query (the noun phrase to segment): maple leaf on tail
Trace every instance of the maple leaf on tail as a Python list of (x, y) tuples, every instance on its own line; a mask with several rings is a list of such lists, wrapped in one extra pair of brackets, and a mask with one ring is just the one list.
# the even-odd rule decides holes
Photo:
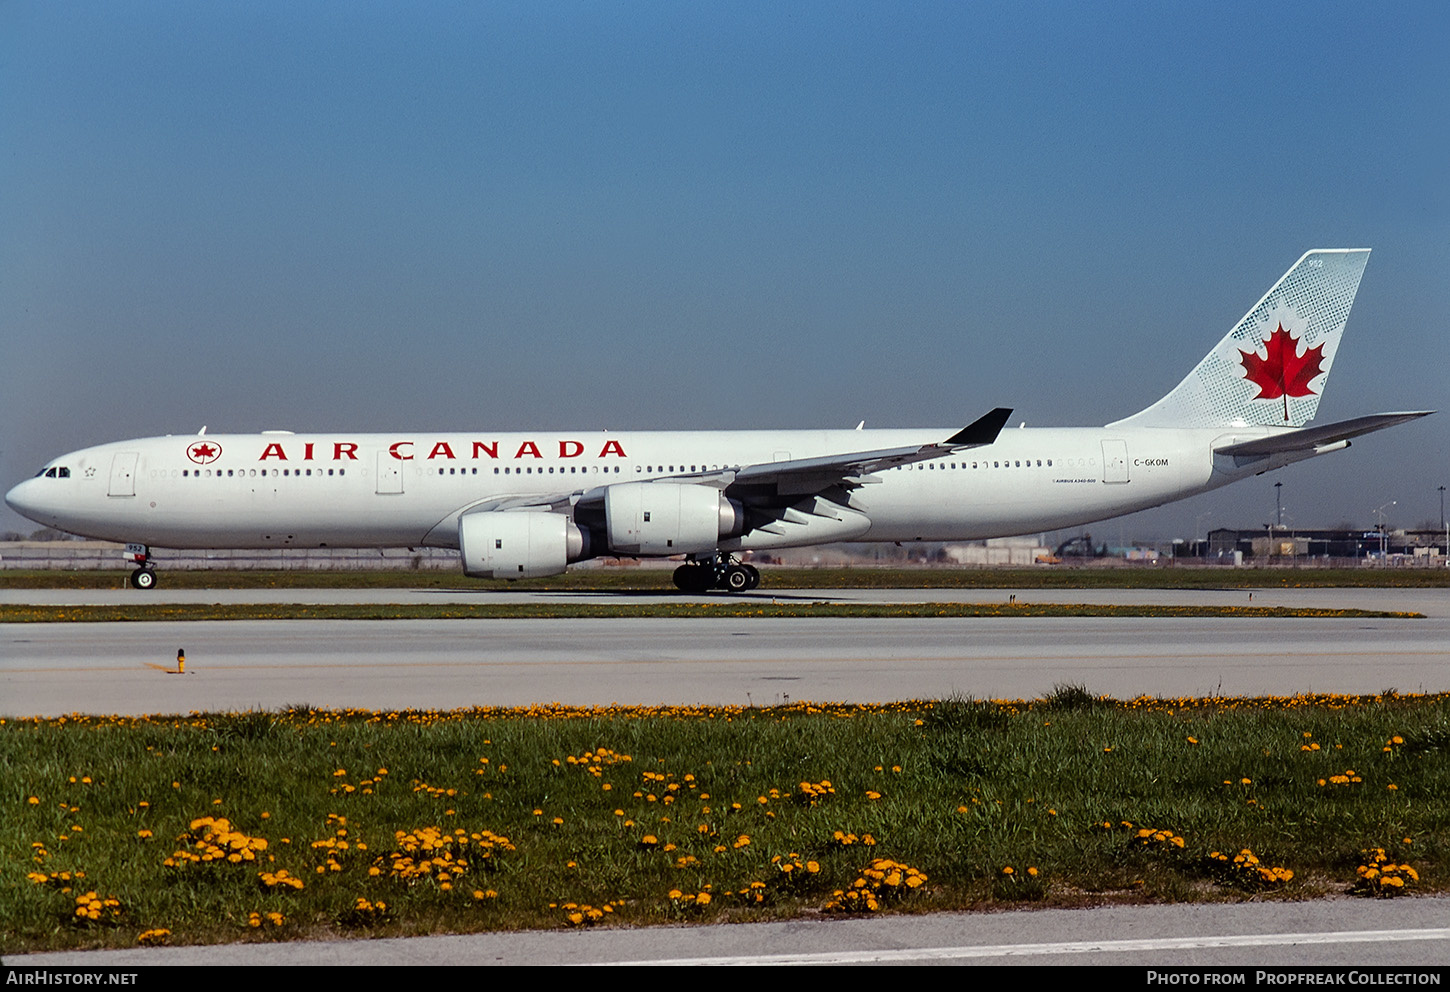
[(1303, 355), (1296, 355), (1298, 341), (1280, 324), (1264, 343), (1266, 357), (1260, 358), (1256, 351), (1241, 351), (1241, 360), (1245, 373), (1245, 378), (1260, 389), (1255, 399), (1267, 399), (1284, 398), (1284, 420), (1289, 420), (1287, 398), (1315, 395), (1308, 383), (1322, 372), (1323, 344), (1306, 350)]

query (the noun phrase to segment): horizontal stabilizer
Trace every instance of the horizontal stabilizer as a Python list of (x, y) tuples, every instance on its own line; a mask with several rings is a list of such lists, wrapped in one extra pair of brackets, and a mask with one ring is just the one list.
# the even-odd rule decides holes
[(1372, 415), (1316, 427), (1298, 429), (1255, 440), (1230, 445), (1215, 449), (1215, 453), (1234, 456), (1251, 456), (1310, 450), (1390, 427), (1426, 416), (1435, 411), (1419, 411)]

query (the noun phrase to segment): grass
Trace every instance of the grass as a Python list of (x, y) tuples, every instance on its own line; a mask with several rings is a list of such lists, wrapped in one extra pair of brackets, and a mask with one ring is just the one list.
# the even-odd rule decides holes
[(21, 623), (312, 619), (317, 620), (646, 618), (961, 617), (1160, 617), (1265, 618), (1423, 618), (1423, 614), (1407, 612), (1289, 607), (989, 603), (985, 604), (949, 603), (898, 604), (882, 603), (773, 602), (723, 598), (718, 601), (643, 604), (519, 603), (447, 604), (183, 604), (44, 606), (0, 604), (0, 623)]
[[(1450, 694), (1116, 701), (1066, 685), (1032, 703), (961, 699), (868, 706), (799, 703), (776, 708), (539, 707), (448, 712), (336, 712), (311, 709), (136, 719), (84, 717), (0, 721), (0, 925), (5, 951), (132, 945), (148, 930), (179, 943), (769, 919), (852, 912), (905, 911), (1132, 902), (1316, 897), (1340, 893), (1444, 892), (1450, 885)], [(187, 862), (221, 839), (236, 861)], [(76, 916), (77, 899), (93, 891), (100, 902), (95, 921)], [(302, 883), (268, 887), (281, 868)]]
[[(1361, 569), (1188, 567), (1110, 568), (1035, 567), (1031, 568), (816, 568), (762, 567), (764, 589), (875, 588), (977, 588), (1044, 589), (1089, 588), (1236, 589), (1319, 587), (1450, 588), (1450, 568)], [(605, 591), (674, 591), (670, 570), (653, 568), (581, 569), (551, 578), (513, 582), (469, 579), (452, 570), (358, 570), (336, 571), (300, 570), (167, 570), (162, 564), (161, 585), (168, 589), (339, 588), (394, 588)], [(0, 588), (92, 589), (125, 587), (129, 571), (0, 570)]]

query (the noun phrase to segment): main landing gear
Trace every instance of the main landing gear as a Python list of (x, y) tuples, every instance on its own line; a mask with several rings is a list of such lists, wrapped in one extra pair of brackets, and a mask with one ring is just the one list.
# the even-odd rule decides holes
[(749, 591), (757, 587), (761, 578), (759, 571), (751, 565), (739, 562), (728, 555), (715, 555), (708, 559), (692, 561), (678, 567), (673, 574), (673, 580), (677, 587), (685, 592), (700, 593), (713, 589), (720, 589), (734, 593)]
[(124, 554), (135, 562), (138, 567), (131, 573), (129, 581), (132, 587), (141, 590), (149, 590), (155, 588), (158, 580), (156, 570), (150, 563), (149, 549), (144, 545), (134, 544), (127, 544)]

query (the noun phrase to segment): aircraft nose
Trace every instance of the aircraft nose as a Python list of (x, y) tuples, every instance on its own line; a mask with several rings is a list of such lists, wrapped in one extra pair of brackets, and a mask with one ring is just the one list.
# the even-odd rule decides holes
[(32, 478), (17, 484), (4, 497), (5, 502), (11, 509), (36, 522), (43, 523), (44, 503), (37, 479)]

